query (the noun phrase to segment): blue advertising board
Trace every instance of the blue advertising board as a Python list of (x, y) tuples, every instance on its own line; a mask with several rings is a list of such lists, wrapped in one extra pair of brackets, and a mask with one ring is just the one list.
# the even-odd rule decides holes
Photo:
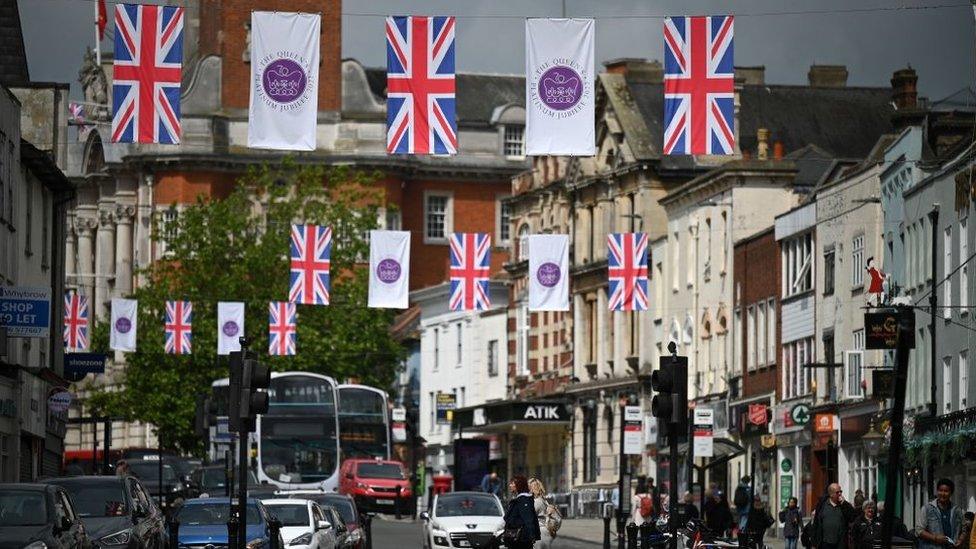
[(107, 355), (94, 353), (66, 353), (64, 356), (64, 378), (70, 381), (78, 381), (84, 378), (88, 373), (97, 374), (102, 374), (105, 370), (105, 363), (107, 359)]
[(51, 287), (0, 287), (0, 327), (6, 327), (8, 337), (46, 338), (50, 335)]

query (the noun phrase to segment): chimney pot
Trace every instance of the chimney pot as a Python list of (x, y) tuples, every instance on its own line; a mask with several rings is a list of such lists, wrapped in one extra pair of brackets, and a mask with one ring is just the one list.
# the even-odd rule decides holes
[(783, 159), (784, 153), (784, 145), (778, 141), (774, 143), (773, 150), (773, 155), (774, 159), (779, 160)]
[(640, 82), (653, 83), (663, 83), (663, 66), (659, 60), (649, 60), (641, 58), (617, 58), (603, 62), (607, 73), (626, 75), (628, 79)]
[(895, 104), (897, 110), (909, 109), (913, 109), (918, 106), (917, 85), (917, 74), (915, 70), (909, 66), (909, 67), (895, 71), (891, 79), (892, 91), (892, 98)]
[(766, 128), (759, 128), (757, 131), (757, 159), (762, 160), (768, 160), (768, 142), (770, 131)]
[(808, 74), (808, 79), (810, 87), (846, 87), (847, 83), (848, 73), (847, 69), (845, 65), (819, 65), (815, 64), (810, 67)]

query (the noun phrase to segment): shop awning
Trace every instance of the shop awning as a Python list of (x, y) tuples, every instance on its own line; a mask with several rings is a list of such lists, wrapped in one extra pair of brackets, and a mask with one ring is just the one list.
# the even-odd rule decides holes
[(564, 401), (560, 400), (542, 400), (540, 401), (500, 401), (455, 410), (453, 416), (453, 429), (458, 430), (473, 430), (485, 432), (500, 431), (520, 426), (528, 428), (547, 426), (568, 426), (571, 420), (569, 412)]
[[(745, 449), (740, 445), (728, 438), (716, 437), (713, 442), (713, 457), (707, 458), (709, 462), (701, 468), (707, 468), (719, 465), (745, 453)], [(687, 442), (679, 443), (678, 450), (679, 455), (686, 456), (689, 451), (689, 446)], [(695, 456), (696, 460), (700, 456)]]

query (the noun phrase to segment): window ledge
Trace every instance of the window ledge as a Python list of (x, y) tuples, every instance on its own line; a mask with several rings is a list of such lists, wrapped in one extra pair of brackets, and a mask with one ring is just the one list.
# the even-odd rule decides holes
[(448, 238), (432, 238), (425, 236), (424, 239), (424, 245), (448, 245), (449, 241)]

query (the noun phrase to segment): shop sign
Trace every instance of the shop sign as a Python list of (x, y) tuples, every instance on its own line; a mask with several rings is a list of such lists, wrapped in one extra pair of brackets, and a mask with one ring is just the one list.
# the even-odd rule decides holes
[(450, 424), (452, 423), (454, 411), (456, 407), (456, 395), (453, 393), (444, 393), (438, 392), (436, 395), (436, 424)]
[(793, 475), (780, 475), (780, 497), (781, 501), (780, 508), (784, 509), (788, 506), (789, 500), (793, 495)]
[(394, 422), (392, 425), (392, 430), (393, 442), (398, 443), (402, 443), (407, 441), (406, 432), (405, 423), (401, 422)]
[(35, 338), (49, 338), (51, 299), (51, 287), (0, 287), (0, 326), (5, 327), (7, 336), (12, 337)]
[(624, 455), (641, 455), (644, 449), (642, 411), (640, 406), (626, 406), (624, 410), (623, 437)]
[(644, 418), (645, 435), (645, 445), (655, 447), (657, 446), (659, 433), (658, 426), (658, 419), (651, 414), (647, 414)]
[(909, 324), (905, 332), (908, 339), (905, 343), (909, 349), (913, 349), (915, 345), (914, 336), (914, 314), (906, 314), (904, 319), (900, 319), (901, 315), (898, 309), (891, 309), (886, 311), (865, 313), (864, 317), (865, 335), (865, 349), (872, 350), (880, 350), (897, 349), (899, 341), (899, 322), (903, 321)]
[(792, 407), (790, 411), (790, 417), (794, 424), (799, 425), (805, 425), (809, 423), (810, 419), (810, 408), (808, 404), (800, 403)]
[(748, 417), (751, 424), (758, 426), (766, 425), (768, 420), (767, 413), (767, 406), (764, 404), (750, 404), (748, 410)]
[(893, 369), (878, 369), (872, 371), (872, 395), (874, 399), (893, 398), (894, 394), (894, 384), (895, 378)]
[(817, 414), (816, 413), (814, 429), (816, 433), (832, 433), (837, 430), (837, 417), (835, 414), (825, 413)]
[(105, 370), (105, 364), (107, 359), (107, 355), (94, 353), (66, 353), (64, 356), (64, 377), (70, 381), (79, 381), (85, 377), (88, 373), (99, 374), (103, 374)]
[(714, 422), (714, 410), (707, 408), (697, 408), (694, 410), (693, 423), (693, 430), (694, 456), (699, 457), (714, 457), (714, 438), (713, 434)]
[(48, 398), (48, 406), (50, 412), (57, 413), (61, 413), (67, 411), (72, 401), (73, 394), (65, 390), (60, 390), (52, 393)]
[(761, 436), (760, 441), (761, 447), (765, 449), (771, 449), (776, 447), (776, 436), (772, 434), (765, 434)]
[(792, 471), (792, 462), (790, 458), (784, 458), (781, 462), (781, 469), (783, 473), (788, 473)]

